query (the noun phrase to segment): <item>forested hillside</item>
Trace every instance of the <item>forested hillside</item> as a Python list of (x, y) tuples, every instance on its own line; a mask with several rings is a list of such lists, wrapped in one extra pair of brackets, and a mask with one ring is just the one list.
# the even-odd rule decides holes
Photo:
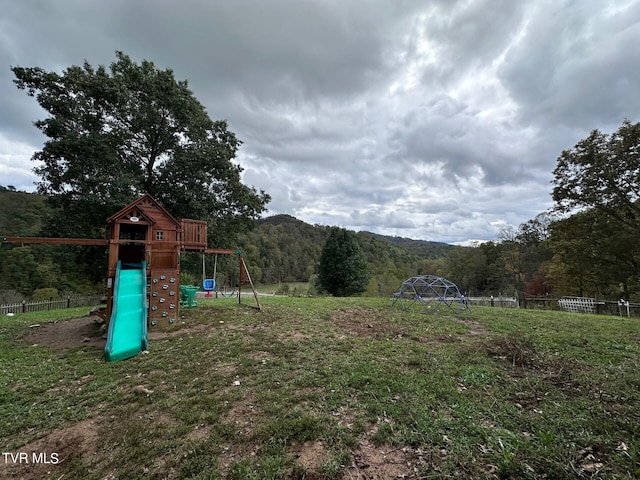
[(0, 186), (0, 235), (7, 236), (33, 236), (39, 233), (43, 224), (42, 220), (49, 212), (45, 196), (15, 191), (7, 187)]
[(287, 215), (279, 215), (260, 220), (254, 230), (239, 239), (239, 246), (244, 252), (247, 262), (253, 270), (253, 277), (257, 282), (268, 283), (299, 281), (308, 281), (311, 275), (315, 273), (322, 249), (328, 233), (328, 227), (318, 226), (313, 226)]
[[(259, 221), (256, 229), (239, 239), (239, 245), (243, 250), (254, 280), (263, 283), (310, 281), (317, 272), (320, 255), (330, 229), (330, 226), (310, 225), (288, 215), (276, 215)], [(364, 254), (372, 277), (367, 294), (388, 294), (390, 289), (397, 288), (401, 281), (410, 276), (421, 273), (432, 273), (434, 269), (442, 270), (445, 256), (453, 249), (460, 248), (442, 243), (421, 241), (382, 236), (368, 232), (357, 232), (357, 238)]]
[[(93, 293), (98, 291), (102, 285), (102, 271), (96, 271), (89, 266), (91, 260), (99, 264), (106, 262), (105, 249), (100, 247), (37, 245), (1, 244), (0, 249), (0, 302), (16, 301), (19, 295), (31, 296), (35, 290), (45, 289), (55, 289), (58, 293), (69, 292)], [(0, 186), (0, 236), (47, 236), (47, 232), (42, 231), (45, 220), (51, 213), (46, 197), (41, 195), (16, 191), (10, 188)], [(87, 259), (86, 263), (78, 263), (79, 258)], [(100, 261), (105, 256), (104, 262)]]
[(450, 244), (438, 242), (432, 242), (407, 238), (391, 236), (384, 236), (371, 234), (381, 239), (385, 240), (400, 247), (410, 253), (417, 255), (421, 258), (430, 259), (435, 259), (444, 257), (450, 254), (452, 250), (456, 249), (456, 246)]

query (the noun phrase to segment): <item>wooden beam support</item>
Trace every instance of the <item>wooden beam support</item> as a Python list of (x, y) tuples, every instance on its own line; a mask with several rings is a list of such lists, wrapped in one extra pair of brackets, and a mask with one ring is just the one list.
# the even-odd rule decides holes
[(204, 250), (204, 253), (209, 254), (226, 254), (233, 255), (237, 254), (237, 251), (224, 249), (210, 249), (208, 248)]
[(65, 238), (35, 237), (0, 237), (1, 243), (20, 244), (42, 244), (67, 245), (108, 246), (110, 240), (102, 239)]

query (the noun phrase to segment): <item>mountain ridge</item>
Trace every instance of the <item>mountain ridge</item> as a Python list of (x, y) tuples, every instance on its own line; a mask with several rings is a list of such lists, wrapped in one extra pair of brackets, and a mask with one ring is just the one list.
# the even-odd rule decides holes
[[(386, 235), (380, 234), (366, 230), (361, 230), (357, 231), (351, 230), (358, 234), (369, 235), (388, 242), (397, 245), (407, 248), (413, 251), (420, 251), (418, 247), (427, 245), (453, 249), (459, 246), (441, 242), (435, 241), (414, 239), (409, 237), (405, 237)], [(286, 224), (303, 224), (308, 227), (329, 228), (336, 228), (333, 226), (316, 224), (312, 225), (289, 214), (275, 214), (256, 220), (257, 225), (269, 224), (273, 225)]]

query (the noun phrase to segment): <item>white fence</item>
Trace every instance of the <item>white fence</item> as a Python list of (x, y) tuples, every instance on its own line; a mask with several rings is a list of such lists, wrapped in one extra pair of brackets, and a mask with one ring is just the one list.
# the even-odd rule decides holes
[[(580, 297), (564, 297), (558, 300), (559, 307), (564, 311), (576, 313), (596, 313), (596, 302), (594, 298)], [(603, 304), (605, 302), (598, 302)]]
[(491, 297), (469, 297), (469, 303), (473, 305), (531, 309), (548, 310), (561, 310), (569, 312), (580, 313), (601, 314), (632, 317), (640, 317), (640, 303), (635, 303), (623, 300), (615, 301), (604, 301), (588, 297), (564, 297), (560, 298), (548, 297), (526, 297), (520, 302), (515, 297)]
[(24, 301), (16, 303), (0, 305), (0, 315), (14, 314), (50, 310), (54, 310), (87, 306), (92, 306), (101, 304), (102, 296), (98, 295), (88, 296), (69, 297), (65, 299), (38, 301), (32, 301), (30, 302)]

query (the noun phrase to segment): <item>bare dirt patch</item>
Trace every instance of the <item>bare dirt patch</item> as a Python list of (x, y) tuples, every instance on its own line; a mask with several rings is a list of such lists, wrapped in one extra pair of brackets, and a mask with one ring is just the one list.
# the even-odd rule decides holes
[[(103, 349), (106, 342), (106, 329), (103, 321), (100, 317), (93, 315), (62, 321), (31, 325), (27, 331), (20, 338), (21, 342), (30, 345), (48, 347), (57, 352), (61, 353), (75, 348), (90, 347)], [(192, 336), (207, 334), (213, 326), (204, 324), (197, 324), (192, 326), (182, 326), (170, 331), (150, 331), (148, 335), (149, 339), (153, 340), (182, 335)]]
[(490, 342), (486, 342), (482, 345), (487, 355), (507, 364), (511, 364), (512, 367), (518, 367), (532, 369), (537, 369), (540, 360), (538, 356), (532, 341), (528, 338), (523, 336), (512, 336), (498, 338), (494, 338)]
[(210, 368), (209, 368), (208, 372), (215, 375), (219, 375), (225, 377), (233, 377), (235, 374), (238, 366), (232, 363), (224, 362), (214, 362)]
[(468, 337), (483, 336), (489, 333), (488, 329), (483, 325), (475, 321), (467, 319), (459, 318), (453, 318), (453, 321), (457, 322), (466, 326), (469, 330), (469, 332), (461, 337)]
[(103, 326), (103, 322), (98, 316), (88, 316), (64, 321), (32, 325), (19, 340), (29, 345), (40, 345), (48, 347), (57, 352), (63, 352), (75, 348), (79, 348), (87, 346), (95, 348), (103, 348), (105, 343)]
[(92, 419), (87, 419), (69, 427), (52, 431), (44, 437), (20, 448), (19, 452), (27, 454), (28, 462), (10, 464), (5, 464), (6, 471), (0, 471), (0, 477), (6, 473), (8, 478), (43, 478), (48, 475), (55, 474), (56, 469), (76, 458), (80, 458), (87, 463), (93, 463), (98, 455), (98, 424)]
[(362, 336), (385, 337), (383, 338), (404, 336), (409, 333), (405, 330), (397, 327), (386, 322), (382, 313), (375, 310), (371, 310), (358, 308), (346, 309), (337, 311), (331, 318), (332, 322), (352, 335), (358, 336)]
[(259, 363), (265, 363), (269, 360), (273, 359), (273, 355), (269, 352), (262, 350), (257, 350), (247, 354), (249, 358)]
[[(476, 344), (472, 347), (490, 357), (506, 368), (509, 375), (517, 382), (519, 378), (532, 375), (546, 381), (551, 385), (561, 390), (568, 395), (582, 395), (582, 390), (578, 376), (582, 367), (574, 360), (538, 351), (533, 341), (528, 337), (521, 335), (508, 335), (506, 336), (488, 339)], [(524, 406), (539, 403), (546, 393), (542, 391), (538, 392), (530, 389), (525, 393), (520, 393), (516, 399), (517, 405)]]
[(371, 439), (378, 431), (380, 424), (378, 423), (363, 435), (358, 446), (351, 454), (351, 465), (347, 465), (341, 477), (345, 480), (349, 479), (383, 480), (391, 478), (415, 479), (421, 478), (419, 472), (424, 468), (426, 461), (423, 450), (419, 448), (392, 446), (388, 444), (376, 445)]
[(489, 333), (486, 327), (476, 321), (454, 317), (450, 320), (468, 327), (468, 332), (463, 334), (435, 334), (427, 337), (412, 335), (408, 329), (390, 323), (383, 312), (375, 310), (359, 308), (339, 310), (331, 318), (332, 322), (351, 335), (364, 337), (385, 338), (400, 338), (407, 337), (422, 343), (458, 343), (468, 337), (484, 336)]
[(150, 340), (159, 339), (181, 335), (193, 336), (194, 334), (200, 336), (210, 331), (212, 327), (211, 325), (203, 324), (196, 324), (192, 326), (188, 326), (185, 324), (180, 324), (169, 331), (161, 331), (149, 330), (148, 336)]
[[(395, 447), (388, 445), (377, 446), (365, 437), (360, 443), (357, 448), (351, 455), (351, 464), (345, 467), (341, 478), (345, 480), (358, 479), (367, 480), (410, 479), (419, 479), (419, 469), (426, 463), (420, 451), (407, 447)], [(315, 479), (324, 478), (322, 471), (324, 465), (330, 458), (330, 451), (323, 441), (308, 441), (300, 445), (294, 446), (292, 453), (296, 456), (296, 465), (305, 472), (302, 478)]]
[(307, 340), (313, 337), (309, 336), (311, 335), (304, 334), (300, 332), (282, 332), (277, 335), (278, 340), (284, 341), (299, 342)]
[(352, 464), (345, 469), (342, 479), (355, 479), (382, 480), (399, 478), (406, 479), (418, 479), (420, 467), (424, 464), (424, 460), (417, 451), (408, 447), (395, 447), (387, 445), (377, 446), (367, 439), (363, 441), (352, 455)]
[(305, 474), (304, 478), (309, 479), (317, 479), (322, 478), (321, 475), (323, 464), (328, 460), (329, 456), (325, 444), (321, 441), (308, 441), (300, 445), (296, 446), (293, 451), (296, 458), (296, 464), (304, 470)]
[(190, 432), (186, 435), (187, 440), (196, 441), (204, 440), (209, 437), (211, 430), (211, 426), (203, 424), (199, 424)]

